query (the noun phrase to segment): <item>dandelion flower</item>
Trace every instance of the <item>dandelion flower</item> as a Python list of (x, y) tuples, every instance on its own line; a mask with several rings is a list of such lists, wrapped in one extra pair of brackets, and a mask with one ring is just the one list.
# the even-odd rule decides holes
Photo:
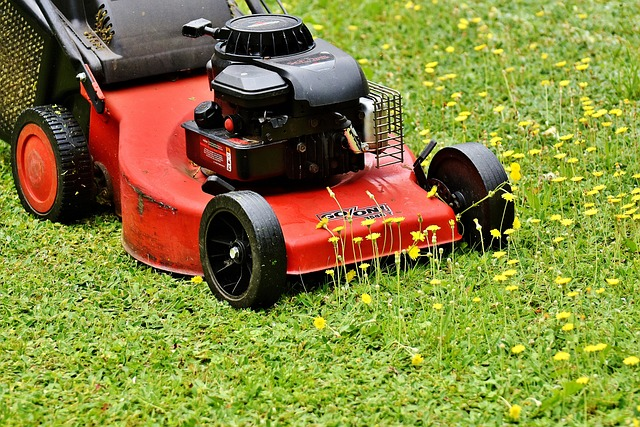
[(505, 256), (506, 254), (506, 252), (504, 251), (495, 251), (492, 256), (497, 259), (499, 259)]
[(371, 233), (366, 236), (366, 238), (367, 240), (374, 241), (378, 239), (381, 235), (380, 233)]
[(520, 405), (514, 404), (510, 406), (509, 411), (509, 416), (512, 420), (516, 421), (519, 420), (520, 414), (521, 416), (521, 411), (522, 409)]
[(511, 348), (511, 352), (514, 354), (519, 354), (525, 351), (525, 346), (521, 344), (518, 344)]
[(413, 245), (411, 246), (410, 246), (407, 252), (407, 253), (412, 260), (416, 260), (420, 255), (420, 248), (414, 245)]
[(477, 303), (481, 302), (481, 298), (477, 297), (475, 297), (471, 300), (476, 303)]
[(509, 202), (513, 202), (515, 200), (515, 196), (512, 193), (506, 192), (501, 195), (501, 196), (503, 199)]
[(313, 324), (318, 330), (321, 330), (325, 328), (326, 326), (326, 321), (323, 317), (319, 316), (314, 319)]
[(323, 217), (316, 225), (316, 229), (320, 229), (326, 227), (326, 224), (327, 226), (329, 220), (328, 219), (327, 217)]
[(634, 356), (629, 356), (623, 360), (623, 362), (625, 365), (632, 366), (637, 365), (639, 362), (640, 364), (640, 360), (638, 357)]
[(515, 182), (520, 180), (522, 177), (520, 170), (521, 170), (520, 165), (517, 163), (511, 163), (510, 167), (511, 171), (509, 177), (510, 175), (511, 180)]
[(568, 283), (573, 279), (571, 278), (558, 276), (555, 280), (555, 283), (559, 285), (564, 285)]
[(371, 296), (369, 294), (365, 293), (364, 292), (361, 296), (361, 300), (363, 303), (368, 305), (371, 304), (372, 300)]
[(200, 276), (195, 276), (191, 278), (191, 283), (196, 284), (201, 284), (203, 282), (203, 278)]
[(586, 385), (589, 381), (589, 377), (584, 376), (582, 377), (578, 377), (580, 378), (576, 379), (576, 383), (583, 385)]
[(599, 344), (593, 345), (588, 345), (584, 348), (584, 352), (591, 353), (600, 351), (604, 350), (607, 346), (606, 344), (600, 343)]
[(571, 312), (564, 311), (556, 314), (556, 319), (559, 320), (564, 320), (568, 319), (571, 315)]
[(415, 353), (417, 354), (412, 355), (411, 360), (412, 365), (415, 366), (419, 366), (424, 362), (424, 358), (422, 357), (420, 353)]
[(443, 308), (443, 304), (439, 303), (434, 303), (433, 305), (433, 309), (436, 310), (441, 310)]
[(362, 225), (366, 227), (369, 227), (375, 223), (375, 219), (366, 219), (362, 221), (361, 224)]
[(562, 331), (567, 332), (569, 332), (573, 330), (574, 328), (574, 324), (572, 323), (567, 323), (561, 327)]
[(568, 353), (563, 351), (559, 351), (553, 356), (553, 360), (558, 361), (565, 361), (570, 359), (570, 354)]
[(518, 286), (516, 285), (508, 285), (510, 286), (506, 286), (505, 289), (506, 291), (510, 292), (514, 291), (518, 289)]
[(605, 278), (606, 282), (610, 285), (616, 285), (620, 283), (620, 280), (616, 278)]

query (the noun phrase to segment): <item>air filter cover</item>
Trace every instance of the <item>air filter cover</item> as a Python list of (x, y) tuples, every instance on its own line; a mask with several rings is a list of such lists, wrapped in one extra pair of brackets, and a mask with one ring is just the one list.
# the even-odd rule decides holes
[(227, 22), (226, 27), (231, 31), (224, 48), (225, 54), (254, 57), (275, 57), (296, 54), (308, 51), (314, 47), (315, 43), (311, 34), (300, 18), (288, 15), (256, 14), (238, 17)]

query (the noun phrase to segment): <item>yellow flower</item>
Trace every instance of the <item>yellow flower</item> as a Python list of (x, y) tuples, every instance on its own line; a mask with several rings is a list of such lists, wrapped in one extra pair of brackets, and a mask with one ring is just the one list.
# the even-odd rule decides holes
[(505, 290), (510, 292), (514, 291), (518, 289), (518, 286), (516, 285), (510, 285), (505, 287)]
[(345, 276), (345, 280), (348, 284), (349, 283), (355, 278), (356, 274), (355, 270), (351, 270), (347, 272)]
[(606, 282), (610, 285), (616, 285), (620, 283), (620, 280), (616, 278), (605, 278)]
[(316, 229), (320, 229), (326, 227), (326, 224), (327, 226), (329, 220), (328, 219), (327, 217), (323, 217), (316, 225)]
[(501, 274), (494, 276), (493, 280), (497, 282), (502, 282), (507, 280), (509, 278), (505, 275)]
[(623, 362), (625, 365), (632, 366), (637, 364), (640, 363), (640, 359), (638, 357), (634, 356), (629, 356), (623, 360)]
[(412, 260), (416, 260), (420, 255), (420, 248), (414, 245), (413, 245), (411, 246), (410, 246), (407, 252), (407, 253)]
[(580, 378), (576, 379), (576, 383), (583, 385), (586, 385), (589, 381), (589, 377), (584, 376), (582, 377), (578, 377)]
[(325, 328), (326, 326), (326, 320), (322, 317), (319, 316), (314, 319), (313, 324), (318, 330), (321, 330)]
[(497, 259), (498, 259), (506, 255), (506, 252), (504, 251), (495, 251), (492, 256)]
[(332, 236), (328, 238), (328, 241), (334, 245), (338, 243), (340, 239), (338, 236)]
[(584, 352), (590, 353), (604, 350), (607, 346), (607, 344), (599, 343), (600, 344), (592, 345), (588, 345), (584, 348)]
[(571, 278), (570, 278), (558, 276), (555, 280), (555, 283), (559, 285), (564, 285), (568, 283), (573, 279)]
[(437, 194), (437, 186), (434, 185), (431, 189), (427, 194), (428, 199), (429, 198), (432, 198), (436, 196)]
[(520, 172), (520, 165), (517, 163), (511, 163), (510, 167), (511, 171), (510, 172), (510, 176), (511, 180), (515, 182), (521, 180), (522, 176)]
[(363, 238), (361, 237), (355, 237), (354, 236), (353, 241), (356, 244), (360, 244), (363, 240)]
[(521, 344), (518, 344), (511, 348), (511, 352), (514, 354), (519, 354), (525, 351), (525, 346)]
[(443, 304), (439, 303), (434, 303), (433, 305), (433, 309), (437, 310), (441, 310), (443, 308)]
[(490, 232), (491, 236), (495, 238), (500, 238), (501, 236), (501, 232), (497, 229), (491, 229)]
[(568, 332), (574, 329), (574, 324), (572, 323), (566, 323), (562, 328), (563, 331)]
[(375, 219), (366, 219), (361, 222), (361, 225), (368, 227), (369, 227), (375, 223)]
[(435, 232), (441, 229), (439, 226), (434, 224), (435, 225), (428, 225), (430, 226), (426, 227), (426, 230), (431, 232)]
[(619, 134), (624, 133), (629, 129), (626, 127), (621, 127), (617, 129), (616, 128), (615, 134)]
[(559, 62), (558, 62), (554, 64), (555, 66), (560, 68), (566, 66), (567, 61), (561, 61)]
[(502, 105), (498, 105), (500, 106), (496, 106), (493, 110), (494, 112), (499, 113), (503, 111), (505, 107)]
[(368, 305), (371, 304), (372, 300), (371, 296), (369, 294), (365, 293), (364, 292), (361, 296), (361, 300), (363, 303)]
[(517, 230), (521, 228), (521, 223), (518, 217), (515, 217), (513, 222), (512, 227), (513, 229)]
[(501, 196), (503, 199), (509, 202), (513, 202), (515, 200), (515, 196), (512, 193), (506, 192), (501, 195)]
[(521, 410), (522, 410), (521, 406), (516, 404), (514, 404), (510, 406), (509, 411), (509, 416), (512, 420), (517, 421), (519, 418), (521, 414)]
[(417, 366), (421, 365), (424, 361), (424, 359), (421, 355), (420, 353), (417, 353), (411, 356), (411, 362), (413, 366)]
[(553, 357), (554, 360), (557, 361), (565, 361), (570, 359), (570, 354), (566, 352), (562, 351), (558, 351)]
[(367, 240), (374, 241), (378, 239), (381, 235), (380, 233), (371, 233), (366, 236), (366, 238)]
[(203, 282), (203, 278), (200, 276), (195, 276), (191, 278), (191, 283), (196, 284), (201, 284)]
[(556, 319), (559, 320), (563, 320), (567, 319), (571, 316), (571, 312), (564, 311), (556, 314)]

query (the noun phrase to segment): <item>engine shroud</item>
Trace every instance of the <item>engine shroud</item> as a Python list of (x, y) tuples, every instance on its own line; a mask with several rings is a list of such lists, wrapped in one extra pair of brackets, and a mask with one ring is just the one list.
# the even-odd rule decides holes
[[(368, 147), (380, 148), (372, 123), (380, 118), (380, 112), (373, 111), (369, 84), (356, 60), (341, 50), (321, 39), (314, 40), (301, 19), (288, 15), (249, 15), (230, 20), (223, 28), (214, 30), (219, 41), (207, 66), (210, 88), (214, 93), (214, 102), (196, 107), (194, 120), (183, 124), (187, 134), (187, 155), (193, 162), (226, 178), (241, 181), (254, 181), (279, 176), (297, 180), (322, 180), (331, 176), (364, 169), (364, 153)], [(400, 126), (394, 118), (393, 130), (380, 133), (381, 135), (402, 134)], [(399, 106), (392, 113), (400, 116)], [(368, 133), (370, 142), (361, 140)], [(391, 121), (387, 119), (385, 123), (388, 128)]]

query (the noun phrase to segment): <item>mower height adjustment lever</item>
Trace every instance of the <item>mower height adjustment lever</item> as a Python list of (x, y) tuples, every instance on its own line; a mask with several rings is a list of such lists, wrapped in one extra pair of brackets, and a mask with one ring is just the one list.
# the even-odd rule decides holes
[(417, 157), (413, 165), (414, 174), (415, 174), (417, 182), (423, 189), (428, 190), (428, 180), (423, 168), (422, 164), (433, 150), (438, 142), (432, 139), (425, 147)]

